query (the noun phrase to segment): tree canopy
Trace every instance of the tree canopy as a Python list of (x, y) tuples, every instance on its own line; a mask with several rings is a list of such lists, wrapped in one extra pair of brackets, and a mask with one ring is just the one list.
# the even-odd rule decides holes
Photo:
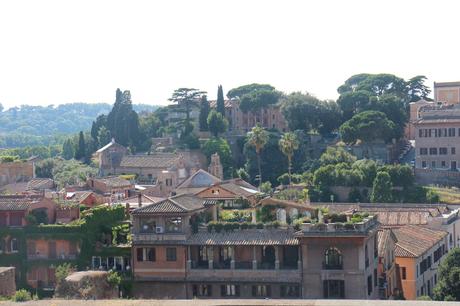
[(396, 127), (394, 123), (388, 119), (384, 113), (376, 111), (366, 111), (357, 114), (340, 126), (340, 131), (343, 141), (350, 144), (354, 143), (358, 140), (369, 143), (377, 139), (383, 140), (388, 142), (390, 140), (394, 137)]
[(227, 119), (223, 117), (223, 115), (215, 110), (211, 110), (211, 111), (208, 116), (207, 121), (208, 128), (210, 132), (211, 132), (213, 136), (218, 137), (218, 135), (224, 133), (228, 128), (228, 123)]

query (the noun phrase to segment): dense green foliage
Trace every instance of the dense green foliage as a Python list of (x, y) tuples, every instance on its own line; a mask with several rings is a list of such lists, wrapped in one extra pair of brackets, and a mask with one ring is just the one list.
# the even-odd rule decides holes
[(392, 187), (391, 178), (388, 173), (384, 171), (378, 172), (374, 181), (371, 195), (370, 200), (373, 203), (388, 203), (392, 201)]
[(367, 144), (376, 140), (383, 140), (387, 142), (394, 138), (395, 134), (395, 129), (396, 127), (394, 123), (388, 119), (384, 113), (375, 111), (365, 111), (354, 116), (340, 127), (340, 131), (343, 141), (350, 144), (356, 143), (359, 139), (360, 140)]
[(224, 98), (222, 85), (219, 85), (218, 88), (217, 98), (216, 105), (216, 111), (223, 115), (224, 117), (225, 115), (225, 103)]
[(225, 133), (228, 128), (228, 122), (226, 118), (219, 112), (215, 110), (211, 110), (208, 116), (207, 121), (208, 130), (211, 132), (214, 137), (218, 137), (219, 135), (220, 134)]
[(208, 131), (208, 122), (207, 122), (210, 111), (210, 105), (207, 99), (206, 95), (203, 95), (200, 102), (200, 106), (199, 123), (199, 127), (200, 131)]
[(212, 138), (205, 142), (202, 148), (202, 152), (206, 155), (209, 165), (211, 158), (211, 154), (218, 153), (221, 162), (223, 166), (224, 173), (224, 177), (228, 178), (232, 176), (233, 166), (232, 153), (229, 145), (227, 141), (223, 138)]
[(266, 84), (250, 84), (241, 86), (230, 90), (227, 95), (230, 98), (238, 98), (240, 101), (240, 110), (245, 113), (252, 112), (250, 113), (255, 113), (259, 111), (264, 108), (277, 103), (282, 95), (282, 93), (276, 90), (273, 86)]
[(86, 165), (80, 162), (73, 159), (69, 160), (65, 160), (61, 158), (50, 158), (40, 161), (36, 166), (36, 171), (37, 177), (47, 178), (51, 178), (55, 180), (56, 184), (61, 188), (67, 185), (73, 185), (86, 182), (87, 177), (91, 175), (95, 176), (97, 172), (96, 168)]
[(434, 289), (434, 299), (442, 301), (460, 301), (460, 248), (457, 247), (452, 249), (438, 267), (438, 281)]

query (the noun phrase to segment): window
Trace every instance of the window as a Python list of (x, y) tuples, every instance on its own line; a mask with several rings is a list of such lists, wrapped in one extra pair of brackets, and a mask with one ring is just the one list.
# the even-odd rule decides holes
[(436, 161), (432, 161), (431, 164), (431, 168), (436, 168)]
[(420, 148), (419, 153), (420, 151), (420, 155), (427, 155), (428, 153), (428, 149), (426, 148)]
[(10, 216), (10, 221), (9, 225), (12, 226), (22, 226), (22, 214), (15, 213), (11, 213)]
[(448, 131), (448, 136), (451, 137), (455, 137), (455, 133), (456, 129), (454, 128), (449, 128)]
[(374, 259), (378, 258), (378, 235), (375, 235), (374, 238)]
[(419, 138), (420, 138), (424, 137), (422, 136), (423, 134), (422, 129), (419, 129)]
[(18, 252), (18, 240), (16, 238), (14, 238), (12, 239), (11, 240), (10, 244), (11, 248), (11, 252)]
[(367, 294), (369, 295), (371, 294), (373, 290), (372, 283), (372, 275), (369, 275), (367, 279)]
[(325, 254), (324, 269), (341, 269), (343, 268), (342, 255), (340, 251), (336, 248), (330, 248), (326, 250)]
[(451, 147), (451, 154), (454, 155), (456, 154), (456, 148), (455, 147)]
[(297, 285), (282, 285), (281, 287), (281, 291), (280, 293), (281, 297), (292, 298), (296, 298), (300, 297), (300, 287)]
[(446, 167), (446, 161), (441, 161), (441, 167)]
[(401, 278), (404, 280), (406, 280), (407, 275), (406, 274), (406, 267), (401, 267)]
[(442, 147), (440, 148), (439, 149), (439, 154), (442, 155), (447, 155), (447, 149), (446, 147)]
[(374, 272), (374, 276), (373, 274), (374, 282), (374, 287), (377, 287), (378, 282), (376, 281), (378, 280), (377, 277), (377, 270), (375, 267)]
[(422, 168), (426, 168), (427, 166), (427, 165), (426, 161), (422, 161)]
[(365, 248), (365, 266), (366, 268), (369, 267), (369, 260), (368, 247), (366, 243)]
[(270, 295), (270, 286), (268, 285), (256, 285), (252, 286), (252, 296), (255, 297), (269, 297)]
[(344, 281), (342, 280), (324, 280), (323, 283), (323, 290), (324, 298), (329, 299), (341, 299), (345, 298)]
[(141, 219), (140, 233), (141, 232), (143, 233), (150, 232), (154, 233), (156, 229), (156, 223), (154, 219)]
[(236, 297), (240, 295), (239, 285), (227, 284), (225, 285), (221, 285), (221, 296), (224, 297)]
[(155, 248), (137, 248), (136, 253), (136, 258), (138, 262), (147, 261), (152, 261), (150, 262), (156, 261), (156, 252)]
[(437, 155), (437, 148), (430, 148), (429, 150), (429, 154), (432, 155)]
[(169, 261), (175, 261), (177, 260), (176, 253), (176, 248), (166, 248), (166, 260)]
[(166, 232), (170, 233), (181, 232), (182, 230), (182, 221), (181, 217), (173, 217), (175, 218), (170, 218), (166, 220)]
[(201, 284), (197, 285), (193, 285), (193, 296), (198, 297), (208, 297), (212, 295), (212, 286), (208, 284)]

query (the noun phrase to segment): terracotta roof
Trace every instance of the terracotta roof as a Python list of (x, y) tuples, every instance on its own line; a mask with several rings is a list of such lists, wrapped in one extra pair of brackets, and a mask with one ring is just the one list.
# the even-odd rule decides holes
[(422, 255), (439, 242), (447, 235), (447, 232), (438, 230), (431, 229), (424, 227), (411, 225), (407, 225), (397, 229), (393, 231), (397, 239), (397, 242), (395, 250), (395, 255), (399, 257), (418, 257)]
[(159, 168), (169, 168), (174, 166), (179, 157), (179, 155), (171, 153), (156, 153), (158, 154), (146, 155), (132, 155), (124, 156), (121, 161), (120, 166), (121, 167)]
[(110, 187), (125, 187), (130, 186), (133, 184), (131, 182), (125, 179), (118, 177), (114, 177), (116, 176), (112, 177), (96, 178), (95, 177), (94, 181), (98, 181), (103, 183)]
[(196, 211), (204, 208), (208, 205), (215, 204), (215, 201), (210, 201), (204, 200), (193, 195), (184, 194), (171, 197), (157, 203), (151, 204), (134, 210), (132, 214), (154, 213), (184, 213)]
[(208, 172), (202, 169), (199, 169), (198, 171), (193, 174), (187, 179), (177, 186), (177, 189), (190, 188), (192, 188), (207, 187), (217, 183), (220, 183), (221, 181), (220, 179), (214, 176)]
[(381, 229), (377, 232), (378, 238), (378, 253), (379, 257), (384, 257), (385, 250), (387, 250), (389, 240), (392, 239), (397, 243), (397, 239), (391, 229)]
[(34, 200), (29, 198), (19, 197), (17, 198), (11, 197), (9, 198), (0, 198), (0, 211), (19, 211), (28, 210), (34, 202), (37, 202)]
[(34, 178), (27, 183), (27, 190), (31, 190), (33, 189), (38, 190), (43, 189), (47, 189), (51, 188), (48, 186), (54, 186), (54, 182), (52, 179), (48, 178)]
[(194, 234), (188, 239), (187, 243), (193, 245), (248, 245), (246, 246), (255, 245), (297, 245), (299, 244), (298, 240), (294, 237), (293, 232), (289, 230), (279, 229), (248, 229), (244, 230), (238, 230), (231, 232), (224, 232), (218, 233), (205, 231)]
[[(239, 101), (235, 99), (231, 100), (227, 100), (229, 99), (225, 100), (224, 99), (224, 104), (225, 108), (232, 108), (234, 104), (235, 103)], [(217, 106), (217, 100), (210, 100), (209, 103), (211, 108), (216, 108)]]

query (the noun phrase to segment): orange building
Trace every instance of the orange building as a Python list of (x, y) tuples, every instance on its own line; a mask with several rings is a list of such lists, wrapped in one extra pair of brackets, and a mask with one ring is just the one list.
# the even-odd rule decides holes
[(418, 297), (427, 295), (431, 296), (433, 292), (433, 288), (437, 283), (437, 269), (444, 256), (447, 252), (447, 232), (413, 225), (409, 225), (393, 230), (397, 240), (395, 250), (396, 264), (398, 265), (402, 287), (402, 292), (406, 300), (414, 300)]

